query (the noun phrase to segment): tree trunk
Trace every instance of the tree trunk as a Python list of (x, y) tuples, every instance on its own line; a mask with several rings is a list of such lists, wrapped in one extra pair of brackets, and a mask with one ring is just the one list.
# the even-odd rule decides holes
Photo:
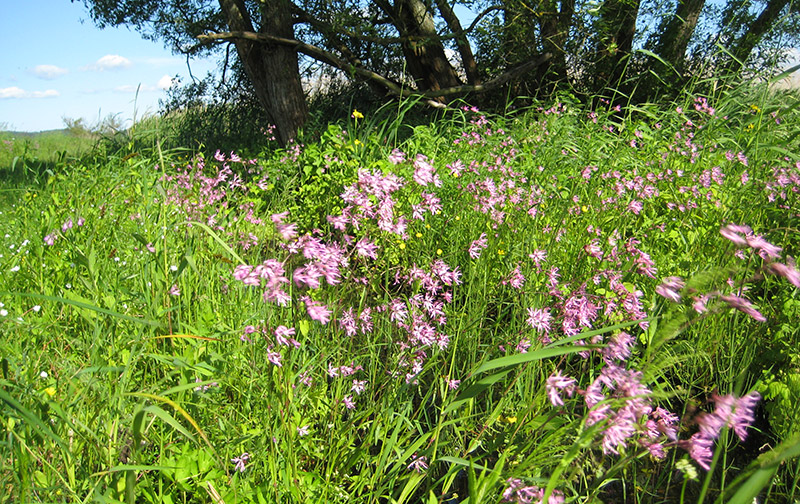
[(408, 70), (416, 82), (420, 90), (435, 90), (458, 86), (462, 84), (456, 72), (446, 57), (443, 46), (436, 31), (432, 15), (422, 0), (397, 0), (394, 5), (392, 16), (393, 21), (401, 36), (420, 37), (414, 40), (403, 42), (402, 50), (406, 60)]
[[(480, 84), (480, 79), (476, 62), (468, 40), (465, 34), (461, 34), (455, 38), (469, 85), (476, 85)], [(436, 0), (438, 8), (450, 31), (454, 33), (461, 33), (463, 29), (458, 18), (447, 0)]]
[(729, 69), (736, 72), (741, 71), (742, 67), (750, 57), (752, 51), (779, 18), (785, 7), (789, 4), (789, 0), (769, 0), (766, 7), (752, 24), (748, 28), (744, 36), (739, 39), (737, 44), (730, 48), (731, 52), (736, 59), (731, 61), (728, 65)]
[(636, 24), (641, 0), (605, 0), (600, 10), (600, 21), (597, 34), (599, 41), (595, 62), (595, 91), (599, 91), (607, 86), (623, 91), (621, 86), (628, 58), (631, 52), (636, 29)]
[[(306, 120), (308, 112), (300, 78), (296, 50), (291, 46), (261, 44), (242, 39), (235, 41), (236, 49), (244, 68), (254, 87), (256, 95), (271, 121), (276, 127), (280, 144), (285, 145), (294, 139)], [(262, 18), (259, 33), (286, 38), (294, 38), (290, 4), (287, 0), (267, 0), (261, 2)], [(242, 0), (219, 0), (226, 21), (231, 31), (254, 32), (252, 21)]]
[[(701, 13), (705, 4), (705, 0), (679, 0), (674, 14), (669, 18), (663, 21), (659, 30), (660, 34), (653, 51), (669, 64), (679, 74), (683, 73), (687, 48), (690, 40), (696, 28)], [(660, 70), (669, 70), (659, 64), (655, 67)], [(656, 71), (660, 75), (664, 72)]]
[(562, 0), (560, 10), (557, 9), (557, 0), (543, 0), (540, 4), (540, 8), (544, 11), (539, 13), (539, 26), (542, 42), (543, 53), (551, 53), (553, 57), (540, 67), (537, 79), (541, 87), (550, 88), (567, 81), (567, 71), (565, 47), (574, 12), (575, 0)]

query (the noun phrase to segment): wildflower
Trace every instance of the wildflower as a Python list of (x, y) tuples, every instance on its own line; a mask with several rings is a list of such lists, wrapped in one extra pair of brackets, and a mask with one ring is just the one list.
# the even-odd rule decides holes
[(366, 388), (367, 382), (366, 380), (356, 380), (354, 379), (352, 383), (353, 383), (351, 390), (352, 391), (359, 395), (363, 392), (364, 392)]
[(453, 380), (448, 379), (447, 382), (448, 387), (450, 390), (454, 390), (458, 388), (460, 386), (461, 380), (457, 380), (453, 379)]
[(744, 234), (745, 235), (752, 234), (752, 230), (750, 227), (743, 225), (738, 225), (730, 224), (720, 229), (720, 234), (735, 244), (743, 246), (748, 245), (746, 239), (740, 235)]
[(350, 395), (346, 395), (343, 399), (344, 406), (348, 409), (353, 409), (355, 408), (355, 404)]
[(736, 295), (724, 295), (719, 298), (727, 303), (731, 307), (740, 311), (750, 316), (756, 320), (762, 322), (766, 321), (766, 319), (754, 306), (751, 302), (746, 299)]
[(655, 292), (665, 298), (676, 303), (680, 302), (681, 296), (679, 292), (685, 285), (683, 281), (680, 277), (672, 276), (664, 279), (664, 282), (656, 288)]
[(406, 159), (405, 153), (396, 148), (392, 150), (392, 151), (388, 158), (391, 163), (395, 165), (405, 161)]
[(777, 262), (774, 262), (769, 264), (767, 268), (769, 272), (781, 276), (785, 278), (796, 287), (800, 288), (800, 272), (792, 266)]
[(472, 259), (478, 259), (480, 256), (483, 249), (487, 248), (488, 244), (486, 233), (482, 233), (479, 239), (473, 241), (469, 248), (469, 254)]
[(631, 348), (635, 342), (635, 340), (629, 333), (622, 331), (612, 336), (607, 347), (603, 351), (604, 356), (608, 359), (625, 360), (631, 355)]
[(284, 346), (293, 346), (298, 349), (301, 345), (291, 337), (296, 334), (295, 328), (289, 328), (280, 324), (274, 331), (277, 343)]
[(437, 187), (441, 187), (441, 181), (435, 173), (435, 169), (426, 156), (418, 154), (413, 163), (415, 169), (413, 177), (414, 181), (421, 185), (426, 186), (431, 183)]
[(271, 351), (268, 350), (267, 355), (269, 362), (278, 367), (282, 367), (282, 365), (281, 361), (282, 357), (280, 353)]
[(55, 231), (54, 231), (44, 237), (44, 243), (49, 246), (53, 246), (57, 237), (56, 236)]
[(62, 232), (66, 232), (67, 231), (73, 227), (73, 222), (71, 218), (68, 218), (62, 225)]
[(415, 453), (413, 456), (412, 461), (408, 464), (407, 469), (412, 470), (418, 473), (422, 473), (424, 471), (428, 469), (428, 465), (427, 460), (429, 459), (425, 456), (419, 456)]
[(173, 284), (171, 288), (170, 289), (169, 294), (173, 296), (180, 296), (181, 292), (177, 284)]
[(151, 253), (155, 253), (156, 250), (153, 244), (152, 243), (148, 243), (146, 246), (147, 250)]
[(298, 435), (298, 436), (303, 437), (307, 435), (308, 435), (310, 430), (308, 425), (304, 425), (306, 426), (297, 427), (296, 431)]
[(368, 238), (364, 237), (356, 243), (355, 248), (359, 255), (373, 259), (377, 259), (377, 254), (378, 246), (371, 242)]
[(560, 371), (555, 371), (546, 381), (546, 390), (550, 401), (553, 406), (562, 406), (564, 403), (559, 394), (559, 390), (564, 390), (568, 396), (572, 396), (575, 389), (576, 379), (560, 375)]
[(230, 460), (235, 464), (235, 470), (239, 471), (240, 473), (245, 471), (245, 466), (250, 457), (249, 453), (245, 452), (238, 456)]
[(330, 321), (331, 315), (331, 311), (325, 306), (316, 301), (310, 299), (310, 298), (306, 296), (300, 300), (302, 300), (306, 306), (307, 313), (311, 319), (319, 322), (324, 325)]
[(549, 311), (541, 309), (528, 308), (528, 317), (526, 321), (527, 324), (538, 331), (546, 334), (550, 333), (552, 316)]
[(354, 109), (351, 115), (354, 119), (358, 120), (359, 119), (363, 119), (364, 117), (364, 115), (356, 109)]

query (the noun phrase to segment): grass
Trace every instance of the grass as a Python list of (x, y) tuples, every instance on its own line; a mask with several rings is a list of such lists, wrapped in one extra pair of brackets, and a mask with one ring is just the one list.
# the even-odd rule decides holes
[(566, 100), (494, 118), (466, 108), (445, 113), (429, 125), (405, 127), (401, 109), (384, 109), (341, 127), (331, 124), (318, 141), (244, 160), (230, 152), (205, 158), (128, 141), (118, 149), (63, 165), (29, 183), (16, 178), (13, 198), (2, 208), (0, 272), (0, 395), (3, 411), (0, 444), (0, 492), (18, 502), (531, 502), (737, 502), (797, 500), (799, 370), (797, 253), (800, 180), (796, 96), (743, 86), (706, 97), (686, 96), (683, 103), (618, 111), (602, 105), (592, 110)]

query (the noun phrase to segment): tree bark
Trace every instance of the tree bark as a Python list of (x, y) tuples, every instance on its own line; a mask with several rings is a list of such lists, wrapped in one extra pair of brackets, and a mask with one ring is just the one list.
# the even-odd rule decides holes
[(467, 79), (468, 84), (473, 85), (481, 84), (477, 66), (471, 47), (458, 18), (447, 0), (436, 0), (437, 6), (450, 31), (456, 35), (456, 42)]
[[(292, 48), (284, 45), (268, 45), (257, 43), (244, 39), (236, 39), (234, 43), (243, 66), (254, 87), (256, 95), (266, 112), (270, 120), (276, 127), (280, 144), (285, 145), (295, 138), (307, 118), (308, 112), (300, 78), (296, 51)], [(293, 38), (293, 26), (291, 16), (291, 3), (286, 0), (266, 0), (261, 3), (261, 21), (259, 33), (278, 37)], [(252, 21), (243, 0), (219, 0), (223, 14), (231, 31), (255, 32)]]
[(553, 58), (540, 67), (537, 79), (541, 86), (550, 87), (567, 81), (567, 71), (565, 46), (574, 13), (575, 0), (562, 0), (559, 11), (556, 0), (543, 0), (540, 5), (544, 9), (539, 15), (539, 26), (542, 42), (543, 52), (553, 54)]
[[(687, 48), (690, 40), (696, 28), (701, 13), (705, 4), (705, 0), (678, 0), (675, 12), (669, 19), (665, 19), (662, 23), (659, 30), (660, 34), (653, 51), (665, 61), (679, 74), (683, 73)], [(659, 68), (663, 71), (668, 69)]]
[(736, 59), (729, 63), (728, 68), (733, 71), (739, 72), (750, 56), (752, 51), (779, 18), (785, 7), (789, 4), (789, 0), (769, 0), (766, 7), (756, 19), (748, 28), (744, 36), (739, 39), (737, 44), (731, 48), (731, 52)]
[(608, 86), (620, 91), (627, 61), (631, 52), (636, 29), (636, 24), (641, 0), (605, 0), (600, 10), (600, 22), (597, 35), (599, 39), (595, 63), (595, 91), (599, 91)]
[(422, 0), (397, 0), (393, 7), (391, 15), (394, 24), (402, 36), (419, 36), (420, 40), (412, 38), (401, 45), (407, 64), (407, 68), (420, 90), (434, 90), (450, 87), (454, 87), (462, 84), (455, 70), (446, 57), (443, 46), (436, 31), (432, 15)]

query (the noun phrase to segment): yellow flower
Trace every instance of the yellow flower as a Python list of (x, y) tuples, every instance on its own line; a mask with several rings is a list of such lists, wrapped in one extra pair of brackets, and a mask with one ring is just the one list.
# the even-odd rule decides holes
[(436, 254), (438, 255), (442, 255), (443, 252), (442, 249), (437, 249)]
[(354, 139), (354, 145), (358, 146), (359, 145), (363, 145), (363, 144), (360, 140), (356, 139), (355, 141)]
[(352, 115), (353, 118), (356, 119), (363, 119), (364, 117), (364, 115), (356, 109), (354, 109)]
[(404, 250), (406, 247), (405, 243), (400, 242), (402, 243), (399, 244), (399, 248), (402, 250)]
[(56, 393), (56, 391), (55, 387), (51, 386), (48, 387), (44, 389), (44, 391), (49, 397), (53, 397)]
[(461, 219), (462, 218), (458, 215), (456, 215), (455, 218), (456, 221), (460, 221)]
[(502, 256), (503, 255), (505, 255), (505, 250), (501, 249), (499, 249), (497, 253)]
[(416, 232), (418, 233), (415, 233), (415, 237), (417, 238), (421, 238), (423, 236), (420, 232)]
[(586, 212), (588, 212), (588, 207), (585, 205), (581, 207), (581, 211), (585, 213)]

